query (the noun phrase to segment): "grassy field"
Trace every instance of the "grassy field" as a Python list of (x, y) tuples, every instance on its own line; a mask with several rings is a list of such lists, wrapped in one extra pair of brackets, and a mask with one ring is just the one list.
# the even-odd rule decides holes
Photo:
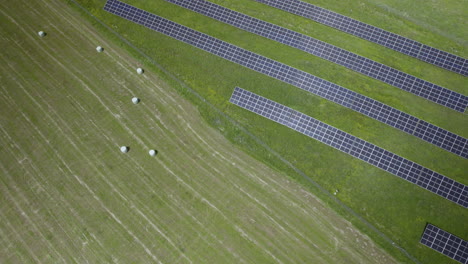
[[(422, 263), (432, 263), (451, 262), (447, 258), (419, 244), (419, 239), (426, 223), (429, 222), (464, 238), (468, 238), (468, 230), (465, 223), (468, 216), (466, 209), (341, 153), (281, 126), (230, 105), (227, 101), (234, 86), (239, 86), (289, 106), (443, 174), (467, 185), (468, 161), (404, 133), (295, 88), (244, 68), (102, 11), (105, 0), (80, 0), (81, 4), (150, 57), (158, 64), (223, 112), (233, 118), (255, 136), (265, 142), (270, 148), (329, 191), (340, 190), (338, 197), (341, 201), (366, 219)], [(127, 0), (126, 2), (234, 44), (298, 68), (366, 95), (463, 136), (468, 137), (468, 119), (466, 114), (458, 113), (321, 59), (229, 26), (160, 0), (150, 1)], [(313, 1), (316, 4), (464, 57), (468, 56), (466, 39), (467, 31), (465, 16), (467, 9), (462, 1), (405, 1)], [(466, 95), (467, 80), (461, 76), (316, 23), (249, 0), (230, 1), (212, 0), (214, 2), (233, 9), (303, 33), (362, 55)], [(279, 162), (276, 156), (234, 126), (223, 117), (188, 92), (186, 87), (173, 85), (183, 95), (197, 105), (204, 118), (230, 140), (259, 160), (278, 170), (286, 172), (290, 177), (315, 193), (355, 225), (367, 233), (379, 244), (390, 252), (402, 262), (410, 262), (385, 241), (370, 231), (362, 222), (351, 218), (347, 212), (320, 192), (305, 178), (293, 172), (287, 164)], [(130, 52), (155, 71), (157, 67), (127, 47)]]
[[(314, 196), (309, 190), (283, 173), (273, 169), (252, 158), (230, 142), (216, 129), (210, 127), (193, 105), (175, 91), (176, 84), (168, 85), (170, 78), (160, 71), (147, 70), (144, 75), (137, 75), (135, 69), (142, 64), (114, 42), (105, 37), (64, 1), (21, 1), (0, 2), (1, 61), (0, 70), (0, 158), (0, 263), (395, 263), (395, 259), (375, 244), (372, 240)], [(157, 157), (150, 157), (146, 152), (153, 147), (159, 151)], [(118, 150), (121, 145), (130, 146), (130, 153), (124, 154)], [(131, 103), (132, 96), (139, 96), (142, 102), (136, 106)], [(102, 53), (95, 52), (96, 45), (102, 45), (106, 50)], [(38, 38), (39, 29), (47, 32), (46, 38)]]
[[(421, 164), (468, 185), (468, 161), (339, 106), (206, 53), (102, 11), (105, 0), (79, 0), (81, 4), (152, 58), (169, 73), (181, 80), (182, 85), (118, 39), (67, 1), (34, 1), (5, 2), (0, 4), (1, 40), (0, 146), (1, 150), (0, 243), (0, 263), (45, 262), (115, 262), (214, 263), (227, 262), (268, 263), (366, 263), (412, 262), (400, 252), (244, 132), (187, 90), (191, 88), (246, 128), (249, 132), (329, 191), (340, 190), (338, 198), (423, 263), (452, 263), (449, 259), (417, 243), (427, 221), (467, 239), (466, 209), (292, 131), (229, 104), (227, 100), (236, 85), (287, 105)], [(468, 137), (468, 117), (307, 54), (239, 30), (162, 1), (131, 1), (126, 2), (350, 88), (463, 136)], [(314, 1), (319, 5), (462, 56), (468, 57), (463, 1), (386, 1)], [(219, 4), (301, 32), (373, 59), (466, 95), (467, 79), (340, 32), (249, 0), (231, 1), (215, 0)], [(131, 152), (124, 156), (117, 149), (124, 144), (131, 146)], [(158, 158), (150, 158), (146, 153), (151, 147), (159, 150)], [(142, 104), (134, 106), (129, 100), (134, 95), (141, 96)], [(135, 68), (143, 65), (148, 73), (137, 77)], [(43, 40), (36, 36), (39, 29), (50, 33)], [(101, 55), (93, 49), (102, 44), (107, 50)], [(237, 148), (258, 159), (253, 160)]]

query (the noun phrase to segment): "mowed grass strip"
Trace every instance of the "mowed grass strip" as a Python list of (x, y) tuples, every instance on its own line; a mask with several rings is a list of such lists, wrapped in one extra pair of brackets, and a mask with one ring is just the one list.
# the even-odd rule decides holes
[[(0, 231), (0, 263), (66, 263), (70, 262), (111, 263), (374, 263), (378, 262), (391, 263), (396, 261), (349, 223), (321, 202), (304, 187), (250, 157), (236, 147), (203, 120), (195, 107), (148, 69), (144, 75), (137, 75), (135, 70), (140, 64), (120, 48), (104, 38), (74, 10), (61, 1), (40, 1), (33, 2), (25, 1), (0, 3), (1, 40), (0, 131)], [(118, 150), (121, 145), (130, 146), (130, 153), (124, 154)], [(141, 103), (135, 106), (131, 103), (132, 96), (141, 97)], [(153, 148), (159, 151), (155, 158), (146, 153)], [(44, 39), (37, 36), (39, 29), (48, 33)], [(96, 53), (97, 44), (104, 47), (104, 53)]]
[[(448, 260), (418, 243), (421, 234), (426, 222), (436, 223), (463, 237), (468, 237), (464, 224), (468, 216), (466, 210), (407, 182), (337, 151), (231, 105), (227, 102), (234, 86), (239, 86), (279, 102), (380, 146), (467, 185), (468, 161), (411, 136), (293, 87), (251, 71), (108, 13), (102, 10), (105, 1), (96, 0), (91, 2), (78, 1), (95, 15), (151, 57), (161, 66), (175, 75), (217, 107), (238, 121), (253, 134), (265, 142), (275, 151), (331, 192), (339, 188), (339, 198), (422, 262), (437, 263)], [(455, 112), (390, 86), (352, 72), (342, 67), (277, 43), (273, 42), (194, 13), (161, 0), (144, 2), (129, 0), (125, 2), (261, 54), (306, 71), (371, 97), (463, 136), (468, 137), (468, 120), (465, 114)], [(213, 2), (317, 38), (456, 91), (466, 94), (466, 78), (450, 72), (316, 23), (249, 0), (233, 1), (212, 0)], [(465, 43), (449, 32), (458, 31), (458, 27), (448, 28), (444, 21), (439, 29), (436, 23), (429, 23), (416, 14), (420, 10), (426, 13), (443, 12), (435, 17), (452, 16), (451, 20), (457, 20), (461, 13), (454, 8), (460, 1), (450, 1), (444, 9), (436, 10), (431, 7), (440, 3), (421, 4), (420, 9), (405, 10), (404, 5), (395, 5), (391, 11), (388, 7), (394, 2), (388, 1), (379, 5), (368, 2), (349, 1), (327, 2), (324, 7), (336, 10), (357, 19), (461, 56), (466, 55)], [(186, 89), (174, 86), (188, 98), (197, 104), (203, 116), (227, 137), (255, 157), (280, 170), (288, 171), (289, 175), (306, 186), (311, 186), (306, 180), (295, 174), (266, 150), (244, 135), (222, 117), (192, 97)], [(389, 250), (394, 249), (376, 235), (372, 237)], [(357, 220), (356, 225), (366, 230), (366, 226)], [(417, 24), (412, 17), (419, 19)]]

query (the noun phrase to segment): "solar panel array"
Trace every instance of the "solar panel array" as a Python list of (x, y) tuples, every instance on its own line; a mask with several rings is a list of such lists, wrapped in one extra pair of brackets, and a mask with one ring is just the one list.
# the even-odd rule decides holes
[(466, 208), (468, 207), (468, 186), (462, 184), (424, 167), (416, 163), (399, 156), (329, 125), (297, 111), (243, 89), (236, 87), (230, 99), (230, 102), (243, 108), (281, 124), (352, 156), (360, 159), (370, 164), (426, 189)]
[(255, 0), (255, 1), (304, 17), (364, 39), (378, 44), (437, 66), (466, 76), (468, 75), (468, 63), (466, 59), (432, 47), (423, 44), (418, 42), (367, 24), (328, 10), (319, 7), (299, 0)]
[(445, 88), (415, 77), (411, 75), (374, 61), (337, 47), (327, 43), (299, 33), (246, 15), (215, 4), (204, 0), (165, 0), (167, 1), (239, 28), (296, 48), (346, 67), (350, 69), (384, 82), (411, 93), (460, 112), (464, 112), (468, 104), (468, 97)]
[(464, 264), (468, 264), (468, 241), (464, 240), (449, 233), (433, 225), (428, 224), (424, 232), (420, 242), (425, 245), (459, 262)]
[(164, 34), (241, 65), (248, 68), (285, 82), (351, 109), (415, 136), (464, 158), (468, 158), (468, 148), (467, 139), (443, 129), (377, 101), (302, 71), (228, 43), (176, 23), (119, 1), (115, 0), (108, 0), (104, 8), (105, 10)]

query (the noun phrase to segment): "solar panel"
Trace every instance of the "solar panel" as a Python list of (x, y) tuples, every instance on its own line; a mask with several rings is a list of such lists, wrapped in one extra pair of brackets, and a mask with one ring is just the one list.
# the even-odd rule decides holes
[(420, 165), (347, 133), (311, 117), (280, 104), (243, 89), (236, 87), (229, 101), (236, 105), (288, 127), (341, 151), (359, 159), (417, 185), (464, 207), (468, 208), (468, 186), (462, 184), (424, 167)]
[(354, 19), (345, 16), (319, 7), (299, 0), (253, 0), (312, 20), (375, 43), (421, 60), (423, 61), (457, 73), (466, 76), (468, 75), (468, 64), (467, 59), (434, 48), (404, 37), (364, 23)]
[(110, 12), (191, 45), (238, 64), (282, 81), (351, 109), (403, 131), (462, 157), (468, 158), (468, 148), (467, 139), (443, 129), (370, 98), (292, 67), (257, 54), (220, 40), (145, 11), (116, 0), (108, 0), (104, 8), (106, 11)]
[(285, 28), (260, 20), (215, 4), (204, 0), (164, 0), (191, 10), (247, 31), (276, 41), (304, 51), (311, 54), (338, 64), (365, 75), (376, 79), (431, 101), (463, 113), (468, 105), (468, 97), (453, 91), (418, 78), (380, 63), (371, 60), (327, 43)]
[(425, 229), (422, 237), (420, 243), (421, 243), (459, 262), (464, 264), (468, 264), (468, 241), (464, 240), (449, 233), (433, 225), (428, 224)]

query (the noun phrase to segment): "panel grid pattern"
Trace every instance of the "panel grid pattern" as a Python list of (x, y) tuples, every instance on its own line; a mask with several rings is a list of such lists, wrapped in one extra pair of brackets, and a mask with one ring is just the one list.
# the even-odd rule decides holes
[(462, 157), (468, 158), (468, 148), (467, 139), (443, 129), (377, 101), (302, 71), (220, 40), (145, 11), (116, 0), (108, 0), (104, 8), (105, 10), (169, 36), (228, 60), (287, 83), (331, 101), (351, 109), (422, 139), (428, 142)]
[(341, 151), (359, 159), (417, 185), (464, 207), (468, 208), (468, 186), (462, 184), (413, 162), (338, 129), (290, 108), (240, 88), (236, 87), (229, 101), (236, 105), (288, 127)]
[(345, 16), (319, 7), (299, 0), (253, 0), (312, 20), (375, 43), (421, 60), (426, 62), (457, 73), (466, 76), (468, 75), (468, 64), (467, 59), (449, 53), (423, 44), (418, 42), (367, 24)]
[(239, 28), (293, 47), (343, 66), (401, 89), (460, 112), (464, 112), (468, 104), (468, 97), (448, 89), (415, 77), (411, 75), (353, 53), (327, 43), (299, 33), (246, 15), (215, 4), (204, 0), (165, 0), (167, 1)]
[(421, 243), (459, 262), (464, 264), (468, 264), (468, 241), (464, 240), (449, 233), (433, 225), (429, 224), (426, 227), (420, 242)]

